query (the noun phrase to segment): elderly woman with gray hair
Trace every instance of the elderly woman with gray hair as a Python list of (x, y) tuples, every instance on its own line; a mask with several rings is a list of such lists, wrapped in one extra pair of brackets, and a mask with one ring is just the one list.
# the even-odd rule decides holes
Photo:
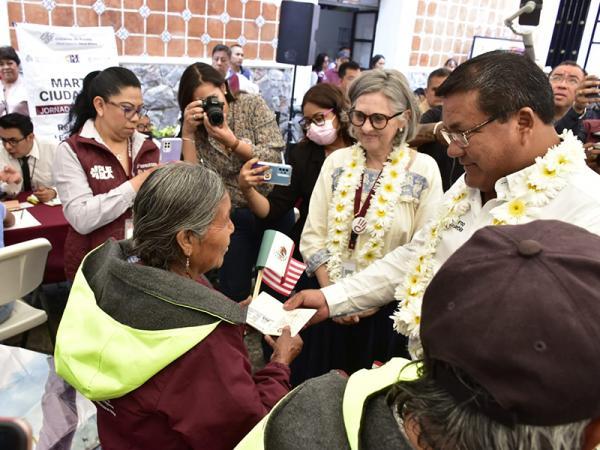
[[(300, 248), (309, 274), (314, 274), (322, 287), (363, 269), (395, 248), (410, 241), (415, 232), (431, 218), (442, 195), (442, 188), (439, 170), (433, 158), (410, 149), (406, 143), (416, 135), (419, 111), (418, 104), (404, 76), (396, 70), (374, 70), (362, 73), (349, 88), (351, 132), (358, 142), (354, 145), (332, 153), (324, 163), (312, 194), (307, 220), (301, 237)], [(317, 343), (313, 338), (305, 344), (303, 356), (314, 362), (309, 377), (318, 375), (334, 368), (341, 368), (350, 373), (365, 367), (370, 367), (374, 360), (385, 361), (393, 356), (407, 355), (405, 341), (394, 332), (388, 317), (394, 310), (394, 303), (378, 312), (371, 311), (356, 325), (346, 328), (341, 324), (327, 324)], [(337, 320), (342, 323), (357, 323), (358, 316)]]
[(161, 167), (148, 177), (137, 194), (133, 208), (134, 232), (132, 241), (108, 241), (86, 256), (75, 279), (57, 336), (55, 356), (57, 373), (97, 405), (99, 436), (103, 449), (231, 449), (289, 390), (289, 365), (302, 348), (301, 337), (290, 337), (288, 328), (276, 341), (267, 337), (274, 350), (271, 362), (253, 375), (243, 339), (246, 308), (230, 300), (211, 288), (202, 273), (221, 265), (234, 227), (230, 219), (231, 201), (218, 174), (197, 165), (178, 163)]

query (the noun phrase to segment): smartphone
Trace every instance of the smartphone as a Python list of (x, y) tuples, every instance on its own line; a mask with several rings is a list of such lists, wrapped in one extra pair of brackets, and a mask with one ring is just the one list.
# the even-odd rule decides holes
[(258, 161), (257, 163), (253, 164), (253, 168), (265, 166), (269, 166), (271, 168), (263, 173), (265, 183), (285, 186), (289, 186), (291, 182), (292, 171), (292, 167), (290, 165), (286, 164)]
[(10, 418), (0, 418), (0, 449), (23, 450), (30, 450), (32, 447), (32, 434), (29, 425), (24, 421), (20, 419)]
[(182, 147), (182, 138), (161, 138), (160, 158), (160, 162), (164, 163), (176, 161), (180, 161), (181, 157)]
[(524, 6), (530, 1), (534, 1), (536, 4), (535, 9), (530, 13), (520, 15), (518, 23), (521, 25), (534, 26), (539, 25), (540, 21), (540, 15), (542, 7), (542, 0), (520, 0), (520, 7)]

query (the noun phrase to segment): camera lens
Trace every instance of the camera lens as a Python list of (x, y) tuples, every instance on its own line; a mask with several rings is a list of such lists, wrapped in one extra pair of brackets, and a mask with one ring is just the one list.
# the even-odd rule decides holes
[(223, 103), (219, 101), (216, 96), (210, 96), (205, 99), (203, 107), (205, 112), (211, 125), (215, 126), (219, 126), (224, 122), (223, 107)]
[(213, 109), (208, 109), (206, 112), (209, 121), (213, 126), (217, 126), (222, 124), (224, 120), (224, 116), (222, 111), (223, 110), (215, 108), (211, 108)]

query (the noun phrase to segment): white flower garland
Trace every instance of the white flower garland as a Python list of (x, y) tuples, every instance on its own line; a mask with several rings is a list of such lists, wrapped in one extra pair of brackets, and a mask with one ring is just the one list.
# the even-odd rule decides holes
[[(534, 164), (519, 172), (511, 180), (510, 190), (514, 197), (497, 199), (506, 201), (489, 211), (493, 217), (492, 225), (517, 224), (525, 223), (539, 218), (541, 208), (547, 205), (568, 183), (568, 176), (575, 170), (585, 164), (585, 155), (582, 145), (573, 135), (571, 131), (566, 131), (561, 136), (562, 142), (548, 150), (544, 157), (537, 157)], [(422, 251), (409, 263), (406, 275), (395, 291), (395, 298), (399, 302), (397, 310), (393, 313), (394, 328), (397, 332), (409, 337), (409, 350), (414, 357), (418, 358), (423, 355), (419, 340), (422, 300), (425, 291), (436, 271), (434, 258), (443, 232), (470, 210), (470, 204), (468, 200), (468, 188), (462, 179), (446, 196), (446, 200), (437, 219), (426, 226), (429, 241), (424, 245)]]
[[(405, 145), (394, 149), (389, 156), (376, 183), (370, 205), (365, 215), (367, 226), (365, 233), (370, 237), (368, 241), (362, 245), (355, 260), (357, 270), (363, 269), (382, 256), (385, 235), (392, 225), (398, 202), (399, 203), (406, 177), (406, 168), (410, 159), (410, 150)], [(328, 273), (332, 282), (338, 281), (342, 274), (342, 261), (350, 258), (352, 253), (348, 248), (351, 230), (351, 225), (354, 218), (354, 201), (355, 193), (366, 167), (366, 161), (364, 150), (356, 143), (351, 149), (352, 153), (351, 158), (343, 169), (333, 195), (328, 216), (328, 232), (326, 247), (330, 254), (330, 258), (327, 262)]]

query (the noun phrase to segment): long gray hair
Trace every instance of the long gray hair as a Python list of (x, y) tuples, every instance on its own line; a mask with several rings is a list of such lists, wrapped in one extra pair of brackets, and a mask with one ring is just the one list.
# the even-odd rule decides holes
[(225, 187), (218, 174), (199, 165), (186, 163), (175, 163), (158, 168), (145, 181), (137, 194), (133, 207), (133, 220), (134, 228), (132, 253), (139, 257), (144, 264), (167, 270), (174, 264), (185, 265), (185, 257), (176, 239), (177, 233), (182, 230), (192, 232), (202, 238), (215, 218), (218, 206), (226, 193)]
[[(421, 447), (439, 450), (468, 450), (475, 449), (498, 450), (570, 450), (582, 448), (586, 427), (591, 420), (586, 420), (555, 426), (537, 426), (518, 424), (511, 428), (491, 419), (472, 406), (473, 401), (459, 403), (444, 389), (439, 386), (431, 376), (426, 368), (421, 368), (419, 379), (412, 381), (401, 381), (396, 383), (388, 395), (388, 402), (397, 415), (418, 425), (419, 434), (418, 441)], [(471, 386), (479, 394), (490, 396), (480, 386)]]
[(349, 96), (353, 109), (358, 98), (363, 95), (380, 92), (390, 101), (393, 111), (398, 112), (410, 109), (410, 117), (405, 126), (403, 132), (398, 132), (394, 138), (393, 145), (395, 146), (411, 140), (416, 136), (416, 132), (420, 117), (420, 111), (418, 103), (413, 93), (405, 76), (400, 71), (388, 69), (383, 70), (379, 69), (364, 72), (350, 85)]

